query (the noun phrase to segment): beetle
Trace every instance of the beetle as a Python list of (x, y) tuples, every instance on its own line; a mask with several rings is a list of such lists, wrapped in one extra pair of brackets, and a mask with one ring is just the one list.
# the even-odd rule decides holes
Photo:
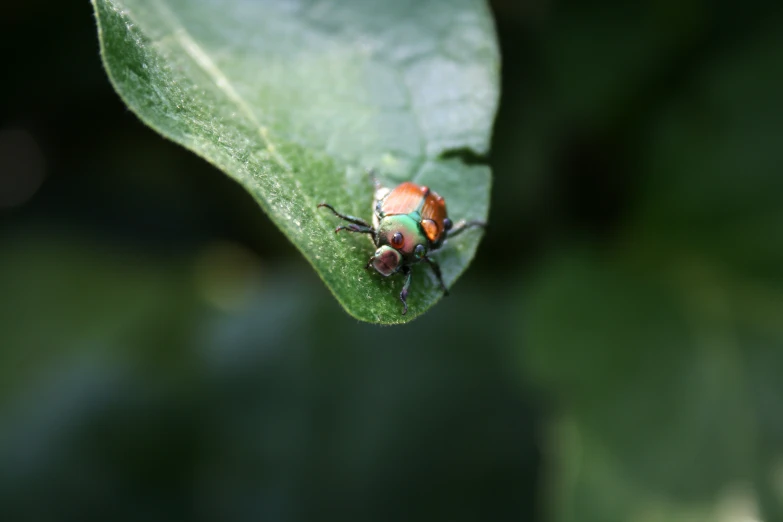
[(375, 186), (372, 226), (361, 218), (341, 213), (325, 202), (317, 205), (328, 209), (336, 216), (349, 224), (336, 226), (335, 233), (342, 231), (369, 234), (376, 248), (364, 269), (373, 268), (385, 278), (400, 272), (406, 277), (399, 297), (403, 305), (402, 316), (408, 312), (407, 300), (412, 276), (411, 266), (423, 261), (429, 264), (437, 278), (443, 293), (448, 296), (448, 290), (443, 281), (439, 264), (428, 255), (443, 247), (444, 242), (470, 228), (487, 226), (483, 221), (461, 221), (454, 225), (448, 216), (444, 198), (427, 187), (410, 181), (404, 182), (392, 189), (382, 186), (370, 172)]

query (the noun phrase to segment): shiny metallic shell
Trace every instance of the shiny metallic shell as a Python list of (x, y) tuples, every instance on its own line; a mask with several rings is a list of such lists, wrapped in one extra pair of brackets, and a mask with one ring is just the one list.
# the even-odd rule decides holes
[(412, 182), (404, 182), (392, 190), (382, 189), (376, 195), (376, 212), (378, 220), (386, 216), (405, 214), (410, 214), (418, 212), (420, 216), (419, 223), (425, 235), (432, 244), (438, 244), (444, 236), (445, 229), (444, 221), (447, 217), (447, 211), (444, 198), (428, 188)]

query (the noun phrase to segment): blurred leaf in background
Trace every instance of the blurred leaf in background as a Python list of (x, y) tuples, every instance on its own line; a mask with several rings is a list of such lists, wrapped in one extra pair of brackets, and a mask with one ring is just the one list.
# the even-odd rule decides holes
[[(777, 93), (783, 92), (783, 42), (780, 18), (757, 20), (750, 28), (736, 27), (737, 35), (718, 30), (732, 24), (729, 11), (716, 11), (716, 27), (692, 27), (688, 33), (665, 32), (675, 13), (626, 14), (622, 9), (590, 26), (580, 9), (563, 9), (564, 26), (582, 28), (546, 35), (547, 46), (598, 70), (589, 76), (559, 60), (554, 81), (568, 96), (555, 89), (558, 107), (607, 143), (626, 146), (604, 152), (615, 170), (608, 175), (628, 188), (621, 219), (599, 239), (590, 239), (583, 231), (559, 242), (536, 270), (519, 311), (526, 320), (518, 339), (528, 347), (521, 360), (525, 373), (555, 397), (557, 408), (551, 419), (547, 452), (549, 512), (556, 521), (783, 520), (782, 482), (783, 428), (779, 399), (783, 396), (783, 221), (781, 161), (783, 103)], [(620, 52), (608, 54), (602, 39), (616, 31), (637, 35)], [(655, 99), (653, 107), (626, 106), (636, 90)], [(611, 65), (614, 87), (606, 83), (602, 65), (613, 60), (627, 60), (628, 66)], [(645, 127), (629, 137), (628, 118), (646, 121)], [(718, 33), (724, 38), (717, 50), (703, 44)], [(578, 93), (562, 84), (586, 76)], [(641, 82), (664, 78), (655, 92)], [(675, 35), (680, 37), (681, 58), (677, 59)], [(688, 65), (672, 72), (670, 63)], [(705, 52), (709, 60), (691, 59)], [(659, 57), (675, 54), (669, 63)]]

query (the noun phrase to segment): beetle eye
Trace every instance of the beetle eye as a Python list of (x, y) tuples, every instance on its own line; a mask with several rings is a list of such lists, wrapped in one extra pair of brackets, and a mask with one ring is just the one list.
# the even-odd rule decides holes
[(425, 249), (424, 245), (420, 244), (416, 246), (414, 250), (414, 254), (416, 258), (421, 258), (423, 257), (425, 253)]
[(443, 226), (446, 231), (448, 231), (452, 228), (453, 224), (451, 220), (449, 218), (445, 218), (443, 221)]
[(400, 248), (402, 247), (404, 243), (404, 239), (402, 233), (398, 232), (397, 232), (392, 236), (391, 241), (391, 245), (395, 248)]

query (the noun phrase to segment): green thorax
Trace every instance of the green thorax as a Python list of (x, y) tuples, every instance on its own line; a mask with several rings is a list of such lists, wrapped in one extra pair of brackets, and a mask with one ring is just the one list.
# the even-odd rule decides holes
[(429, 243), (420, 226), (420, 214), (417, 210), (408, 214), (404, 214), (388, 216), (382, 218), (377, 232), (378, 246), (385, 245), (391, 245), (392, 238), (397, 231), (402, 234), (404, 239), (404, 243), (402, 247), (397, 249), (409, 262), (412, 260), (413, 252), (417, 245), (421, 244), (428, 248)]

